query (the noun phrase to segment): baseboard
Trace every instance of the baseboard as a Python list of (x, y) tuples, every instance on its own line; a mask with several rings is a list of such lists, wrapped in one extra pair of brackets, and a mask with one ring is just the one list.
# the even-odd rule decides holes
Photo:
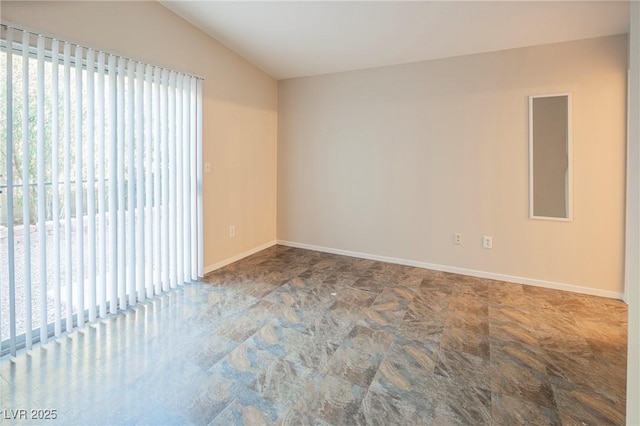
[(623, 293), (604, 290), (536, 279), (522, 277), (449, 266), (397, 258), (370, 254), (307, 244), (281, 240), (277, 240), (277, 244), (292, 247), (317, 251), (340, 255), (379, 261), (434, 270), (495, 280), (540, 287), (572, 292), (609, 298), (623, 300)]
[(244, 252), (221, 261), (208, 266), (204, 268), (204, 275), (205, 275), (230, 264), (268, 248), (273, 246), (277, 244), (277, 240), (274, 240), (261, 245)]

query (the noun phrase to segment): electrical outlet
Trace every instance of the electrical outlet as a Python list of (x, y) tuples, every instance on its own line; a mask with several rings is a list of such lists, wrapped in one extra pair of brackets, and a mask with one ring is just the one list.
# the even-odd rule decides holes
[(235, 226), (230, 226), (229, 229), (229, 236), (231, 237), (235, 237)]
[(204, 172), (206, 173), (210, 173), (211, 169), (211, 166), (209, 162), (205, 162), (204, 165)]
[(456, 245), (462, 245), (462, 234), (460, 233), (454, 233), (453, 239), (453, 243)]
[(486, 249), (492, 249), (492, 237), (490, 236), (483, 236), (483, 248)]

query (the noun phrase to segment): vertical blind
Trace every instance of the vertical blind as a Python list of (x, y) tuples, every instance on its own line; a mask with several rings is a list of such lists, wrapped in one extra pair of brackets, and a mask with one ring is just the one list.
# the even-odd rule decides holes
[(202, 272), (201, 127), (202, 79), (2, 25), (0, 31), (0, 353), (14, 353), (22, 346), (30, 349), (35, 341), (46, 342), (48, 338), (117, 312), (198, 277)]

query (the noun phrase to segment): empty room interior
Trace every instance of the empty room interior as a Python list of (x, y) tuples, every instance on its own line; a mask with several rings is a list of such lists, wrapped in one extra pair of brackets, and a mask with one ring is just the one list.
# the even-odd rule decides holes
[(1, 1), (0, 6), (0, 424), (393, 425), (640, 425), (640, 3), (632, 1)]

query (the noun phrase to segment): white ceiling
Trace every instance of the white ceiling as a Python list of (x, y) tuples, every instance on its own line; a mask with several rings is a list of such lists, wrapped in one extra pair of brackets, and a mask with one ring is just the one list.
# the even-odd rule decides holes
[(625, 33), (629, 30), (629, 5), (627, 1), (414, 1), (407, 2), (389, 1), (195, 1), (161, 0), (161, 3), (277, 79), (281, 79), (383, 66), (519, 47)]

